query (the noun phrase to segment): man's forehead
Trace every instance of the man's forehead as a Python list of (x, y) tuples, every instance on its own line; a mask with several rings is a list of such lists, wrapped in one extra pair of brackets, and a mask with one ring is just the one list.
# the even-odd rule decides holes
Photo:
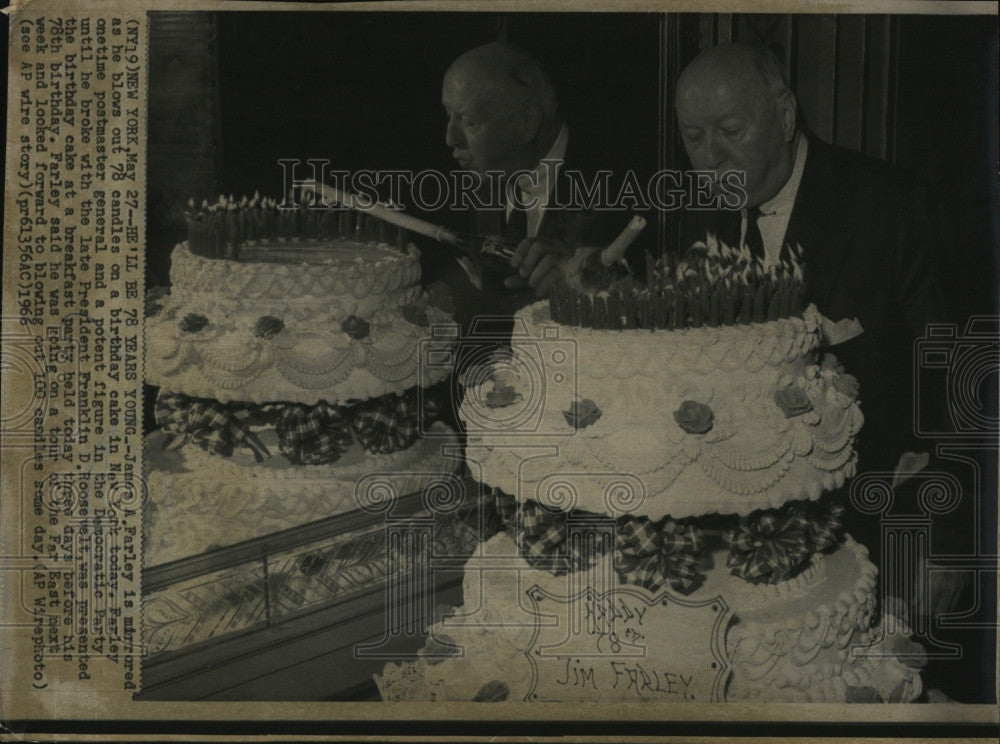
[(683, 80), (679, 87), (676, 104), (679, 115), (684, 116), (700, 115), (718, 119), (729, 117), (743, 117), (750, 116), (758, 112), (763, 101), (758, 86), (747, 85), (744, 81), (715, 76)]
[(467, 88), (451, 88), (444, 86), (442, 93), (442, 102), (445, 107), (455, 112), (464, 113), (482, 112), (490, 110), (490, 97), (485, 91)]
[(450, 70), (445, 77), (442, 87), (442, 100), (445, 105), (455, 110), (483, 110), (492, 108), (494, 103), (504, 95), (505, 91), (496, 79), (482, 71), (474, 70), (470, 71), (460, 70), (456, 71)]

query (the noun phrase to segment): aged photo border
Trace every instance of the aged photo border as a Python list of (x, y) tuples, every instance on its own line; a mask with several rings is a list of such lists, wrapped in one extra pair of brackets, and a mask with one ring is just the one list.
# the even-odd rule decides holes
[[(484, 709), (476, 704), (399, 704), (379, 706), (375, 722), (370, 703), (205, 703), (130, 700), (112, 675), (97, 681), (98, 690), (81, 693), (68, 685), (60, 691), (60, 706), (39, 698), (26, 699), (7, 692), (7, 672), (0, 675), (0, 733), (16, 737), (135, 736), (154, 738), (162, 735), (250, 738), (268, 734), (292, 737), (459, 737), (464, 740), (488, 736), (491, 740), (531, 735), (541, 738), (560, 737), (572, 740), (642, 737), (663, 741), (763, 736), (804, 740), (832, 734), (843, 737), (945, 738), (994, 736), (998, 705), (912, 706), (868, 706), (774, 705), (765, 710), (749, 705), (731, 704), (721, 711), (718, 706), (694, 704), (651, 710), (645, 705), (581, 706), (551, 704), (528, 710), (521, 706)], [(401, 2), (328, 5), (247, 3), (179, 3), (142, 5), (149, 10), (296, 10), (312, 12), (474, 10), (479, 12), (562, 11), (706, 12), (722, 10), (699, 3), (669, 4), (639, 3), (610, 7), (606, 4), (450, 3)], [(929, 14), (997, 14), (984, 3), (895, 3), (873, 4), (836, 3), (821, 9), (796, 3), (780, 8), (786, 12), (875, 12)], [(7, 14), (13, 19), (18, 12), (88, 10), (88, 3), (60, 3), (56, 6), (41, 1), (21, 3)], [(7, 174), (14, 166), (10, 155), (18, 128), (8, 99)], [(740, 10), (775, 11), (761, 3), (744, 3)], [(17, 664), (23, 653), (13, 644), (8, 651)], [(121, 6), (125, 14), (138, 14), (140, 9), (131, 4)], [(7, 554), (0, 555), (5, 582), (11, 565), (3, 564)], [(100, 13), (113, 14), (115, 6), (101, 5)], [(10, 214), (5, 221), (5, 239), (9, 234)], [(135, 214), (149, 221), (141, 208)]]

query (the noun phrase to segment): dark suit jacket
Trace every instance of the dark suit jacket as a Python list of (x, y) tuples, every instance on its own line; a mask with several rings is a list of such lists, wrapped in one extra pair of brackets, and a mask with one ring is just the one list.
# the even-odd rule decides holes
[[(864, 334), (826, 350), (834, 354), (861, 383), (861, 399), (866, 422), (859, 439), (860, 471), (892, 470), (902, 452), (926, 450), (928, 445), (917, 442), (913, 433), (914, 341), (924, 333), (926, 323), (946, 320), (932, 266), (937, 245), (928, 209), (905, 176), (888, 164), (811, 138), (803, 173), (786, 234), (785, 244), (800, 245), (804, 252), (806, 296), (831, 321), (855, 317), (864, 329)], [(702, 237), (713, 221), (716, 233), (731, 245), (739, 238), (739, 212), (690, 215), (682, 230), (684, 246)]]
[[(509, 332), (511, 316), (521, 308), (538, 300), (531, 287), (513, 290), (504, 287), (504, 279), (512, 274), (484, 269), (482, 291), (475, 288), (452, 254), (438, 246), (424, 246), (424, 279), (436, 278), (444, 281), (449, 285), (456, 302), (456, 316), (467, 333), (474, 318), (493, 317), (496, 321), (476, 324), (479, 330), (494, 335)], [(570, 249), (585, 246), (606, 246), (625, 228), (633, 213), (626, 210), (609, 211), (591, 208), (574, 199), (567, 174), (569, 169), (577, 169), (588, 183), (596, 171), (607, 164), (589, 162), (570, 142), (562, 167), (558, 170), (552, 203), (544, 210), (537, 237), (561, 241)], [(459, 230), (477, 235), (499, 235), (505, 232), (505, 210), (500, 207), (492, 210), (469, 211), (453, 215), (450, 222)], [(610, 179), (610, 199), (617, 194), (616, 177)]]
[[(464, 393), (458, 383), (462, 370), (487, 360), (496, 348), (507, 345), (513, 325), (513, 315), (521, 308), (538, 300), (535, 291), (529, 287), (514, 290), (504, 287), (504, 279), (514, 273), (483, 269), (482, 289), (477, 289), (457, 261), (453, 252), (442, 246), (428, 241), (421, 244), (423, 281), (443, 281), (449, 287), (456, 306), (455, 316), (462, 328), (462, 342), (456, 350), (456, 374), (451, 379), (450, 394), (442, 407), (442, 418), (454, 428), (461, 429), (463, 424), (457, 415), (457, 408)], [(608, 245), (632, 217), (628, 211), (608, 212), (585, 208), (571, 199), (567, 173), (568, 168), (579, 168), (582, 173), (589, 174), (596, 170), (583, 165), (570, 144), (553, 193), (560, 206), (552, 204), (545, 209), (538, 231), (538, 237), (562, 241), (570, 248), (593, 245)], [(446, 218), (435, 215), (426, 218), (445, 223), (462, 232), (483, 236), (505, 234), (505, 208), (499, 205), (496, 209), (455, 213)]]

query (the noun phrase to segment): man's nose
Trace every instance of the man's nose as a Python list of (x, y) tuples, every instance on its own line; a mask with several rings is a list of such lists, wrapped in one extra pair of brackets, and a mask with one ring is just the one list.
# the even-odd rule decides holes
[(460, 125), (455, 117), (449, 117), (446, 129), (446, 145), (451, 148), (459, 147), (465, 145), (464, 138)]
[(709, 132), (705, 137), (702, 150), (705, 161), (704, 166), (708, 169), (717, 170), (725, 158), (725, 149), (723, 143)]

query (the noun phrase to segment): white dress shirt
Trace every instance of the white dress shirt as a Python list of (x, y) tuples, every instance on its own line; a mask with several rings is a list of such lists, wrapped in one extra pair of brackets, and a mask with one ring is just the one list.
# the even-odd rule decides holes
[[(563, 124), (553, 144), (547, 154), (542, 158), (529, 175), (523, 173), (516, 184), (508, 183), (505, 217), (508, 221), (514, 208), (512, 188), (520, 188), (520, 204), (528, 205), (526, 217), (527, 237), (532, 238), (537, 237), (546, 208), (555, 186), (555, 178), (559, 169), (563, 165), (568, 143), (568, 127)], [(482, 280), (481, 265), (473, 262), (467, 257), (455, 257), (476, 289), (482, 289)]]
[[(789, 178), (779, 192), (770, 200), (759, 206), (760, 212), (758, 223), (764, 247), (764, 265), (768, 266), (779, 263), (786, 233), (797, 193), (801, 180), (808, 149), (808, 143), (806, 137), (800, 134), (792, 171)], [(741, 245), (745, 242), (747, 228), (747, 211), (743, 210), (741, 218)]]
[(508, 184), (508, 195), (506, 207), (506, 219), (509, 220), (514, 204), (513, 194), (510, 190), (516, 186), (520, 192), (519, 204), (530, 205), (527, 211), (527, 237), (532, 238), (537, 237), (543, 216), (554, 188), (557, 172), (563, 165), (568, 143), (568, 127), (563, 123), (556, 139), (547, 154), (536, 166), (530, 175), (524, 174), (518, 179), (516, 184)]

